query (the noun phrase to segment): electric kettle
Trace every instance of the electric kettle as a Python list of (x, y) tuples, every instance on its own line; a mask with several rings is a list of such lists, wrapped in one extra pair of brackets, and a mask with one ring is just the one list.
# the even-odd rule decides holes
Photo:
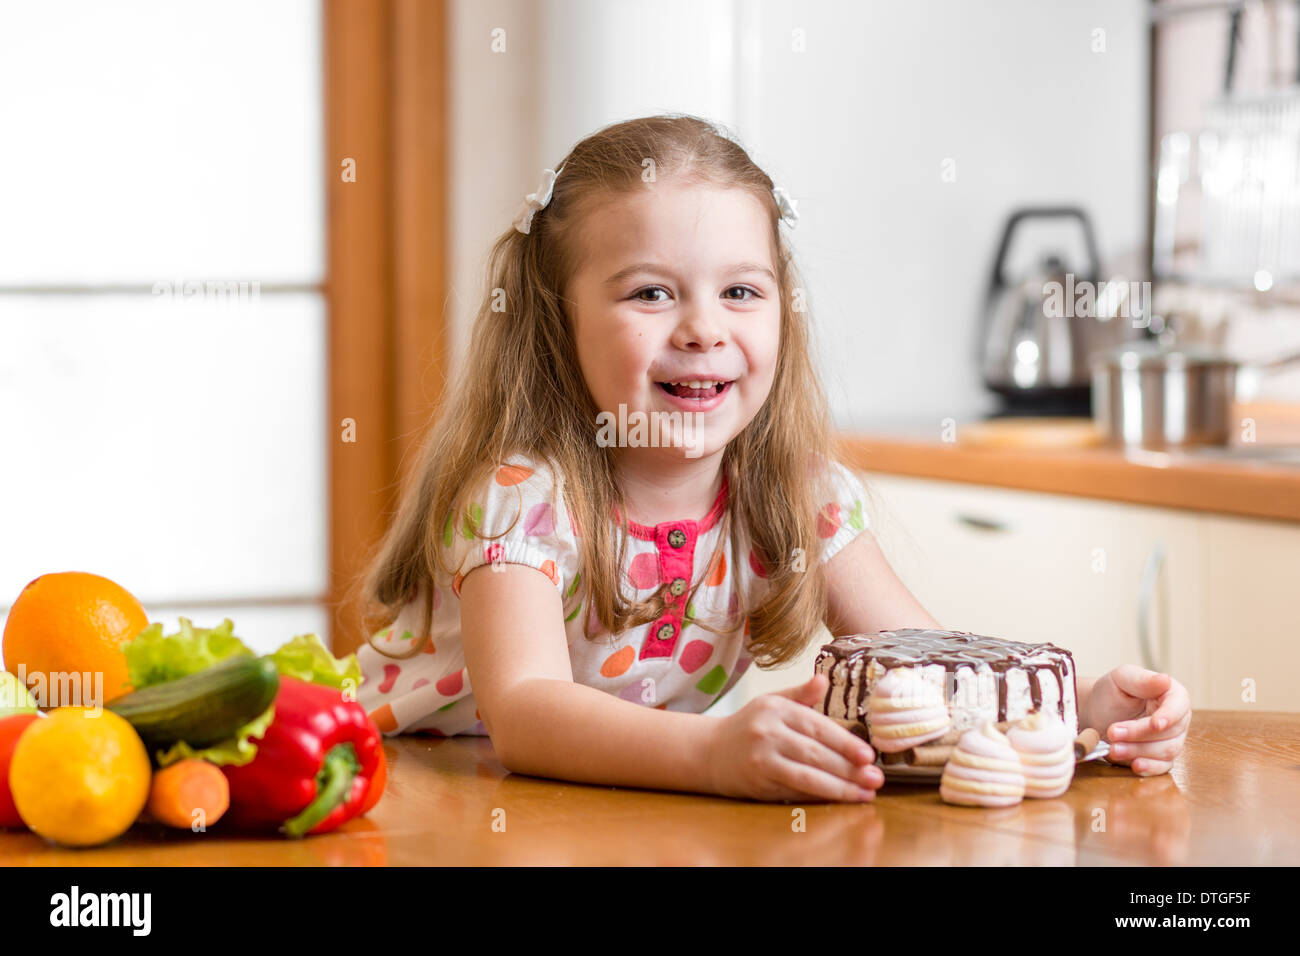
[[(1090, 415), (1091, 381), (1090, 354), (1131, 338), (1129, 317), (1133, 308), (1145, 308), (1145, 303), (1129, 302), (1130, 282), (1111, 286), (1100, 283), (1100, 264), (1094, 235), (1087, 213), (1074, 206), (1019, 209), (1008, 218), (995, 258), (983, 311), (980, 364), (984, 385), (1005, 398), (1011, 407), (1028, 411), (1034, 407)], [(1045, 251), (1034, 271), (1013, 280), (1005, 276), (1005, 258), (1015, 231), (1026, 219), (1075, 219), (1082, 230), (1087, 256), (1084, 272), (1068, 271), (1059, 255)]]

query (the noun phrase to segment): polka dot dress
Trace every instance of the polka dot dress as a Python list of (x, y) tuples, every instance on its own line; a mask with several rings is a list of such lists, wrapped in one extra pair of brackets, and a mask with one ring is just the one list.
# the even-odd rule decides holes
[[(358, 698), (385, 735), (420, 733), (438, 737), (458, 734), (487, 735), (474, 696), (460, 641), (459, 589), (466, 573), (482, 565), (524, 564), (544, 574), (560, 592), (573, 679), (641, 706), (703, 714), (740, 679), (753, 660), (745, 650), (750, 630), (746, 618), (736, 619), (734, 631), (717, 634), (691, 624), (698, 617), (715, 623), (738, 615), (738, 584), (750, 595), (760, 593), (767, 570), (752, 552), (739, 557), (729, 552), (729, 543), (715, 555), (727, 502), (726, 480), (707, 515), (645, 526), (633, 524), (621, 580), (626, 593), (645, 599), (662, 590), (666, 609), (653, 623), (637, 625), (611, 640), (580, 596), (579, 534), (565, 509), (562, 485), (546, 466), (517, 456), (503, 464), (470, 510), (485, 536), (514, 525), (507, 534), (487, 541), (448, 521), (441, 538), (459, 571), (433, 588), (433, 627), (421, 653), (402, 659), (391, 658), (364, 644), (357, 654), (364, 676)], [(817, 531), (825, 543), (822, 560), (828, 560), (867, 526), (864, 487), (855, 474), (838, 463), (832, 463), (834, 498), (819, 509)], [(415, 646), (422, 594), (403, 608), (393, 624), (374, 635), (374, 643), (396, 654)], [(589, 619), (595, 640), (585, 637), (582, 630)], [(702, 582), (691, 599), (692, 583)]]

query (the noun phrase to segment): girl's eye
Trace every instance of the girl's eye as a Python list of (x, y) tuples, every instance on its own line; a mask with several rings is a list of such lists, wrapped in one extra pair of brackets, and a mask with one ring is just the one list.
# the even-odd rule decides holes
[[(728, 295), (733, 301), (748, 301), (752, 298), (760, 296), (758, 291), (746, 286), (734, 286), (725, 291), (729, 293), (736, 291), (748, 293), (747, 296), (736, 297)], [(668, 293), (663, 288), (657, 287), (648, 287), (633, 294), (633, 298), (646, 302), (656, 303), (665, 300), (656, 298), (652, 299), (642, 298), (645, 294), (655, 292)]]

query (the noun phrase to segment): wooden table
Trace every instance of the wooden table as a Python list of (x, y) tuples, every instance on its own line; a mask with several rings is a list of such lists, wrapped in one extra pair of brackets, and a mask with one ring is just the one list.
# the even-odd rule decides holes
[(299, 840), (238, 838), (213, 830), (196, 834), (140, 824), (109, 846), (79, 850), (55, 848), (31, 833), (0, 833), (0, 861), (8, 865), (345, 865), (994, 865), (1294, 865), (1300, 862), (1300, 713), (1195, 712), (1185, 749), (1169, 774), (1142, 779), (1126, 768), (1094, 763), (1081, 765), (1069, 792), (1057, 800), (1029, 800), (1003, 811), (962, 808), (942, 804), (935, 786), (885, 784), (872, 804), (768, 804), (688, 794), (600, 787), (506, 774), (487, 738), (434, 739), (409, 736), (385, 741), (391, 771), (385, 796), (369, 816), (331, 834)]

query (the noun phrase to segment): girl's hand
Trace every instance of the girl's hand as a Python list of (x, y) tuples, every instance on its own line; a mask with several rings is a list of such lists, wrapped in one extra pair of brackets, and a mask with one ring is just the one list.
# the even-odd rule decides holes
[(826, 695), (826, 676), (818, 674), (804, 684), (778, 692), (761, 695), (732, 716), (718, 719), (707, 753), (711, 791), (726, 796), (775, 801), (816, 799), (843, 802), (857, 802), (874, 799), (874, 791), (884, 783), (883, 772), (873, 764), (875, 753), (867, 743), (830, 718), (811, 709)]
[(1169, 675), (1127, 664), (1117, 667), (1098, 679), (1092, 687), (1089, 705), (1090, 724), (1112, 743), (1106, 760), (1113, 764), (1129, 764), (1134, 772), (1142, 776), (1166, 773), (1182, 749), (1191, 717), (1190, 698), (1185, 687)]

